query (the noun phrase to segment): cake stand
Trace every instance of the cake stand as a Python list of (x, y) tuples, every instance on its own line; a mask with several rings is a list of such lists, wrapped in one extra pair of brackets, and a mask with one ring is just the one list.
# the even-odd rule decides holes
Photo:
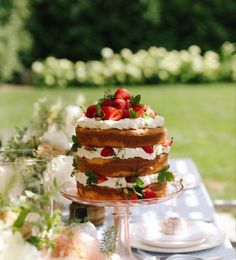
[(129, 207), (134, 206), (150, 205), (158, 203), (164, 202), (175, 197), (180, 194), (183, 189), (182, 181), (176, 181), (167, 184), (167, 191), (166, 195), (158, 198), (147, 199), (133, 200), (117, 200), (119, 201), (111, 200), (90, 200), (79, 197), (78, 195), (75, 181), (69, 180), (64, 183), (61, 188), (61, 194), (66, 198), (73, 201), (84, 204), (103, 207), (113, 207), (113, 212), (114, 226), (117, 233), (116, 246), (116, 250), (115, 254), (121, 258), (119, 259), (126, 260), (132, 260), (136, 259), (132, 253), (130, 241), (129, 226), (129, 218), (130, 214)]

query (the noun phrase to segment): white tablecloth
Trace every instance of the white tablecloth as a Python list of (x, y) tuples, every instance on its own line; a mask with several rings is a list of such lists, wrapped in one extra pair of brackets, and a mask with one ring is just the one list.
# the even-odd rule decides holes
[[(192, 189), (187, 189), (182, 192), (180, 196), (164, 203), (161, 203), (157, 205), (131, 207), (131, 213), (130, 222), (143, 221), (147, 221), (156, 217), (160, 218), (164, 218), (171, 214), (170, 207), (172, 212), (176, 212), (178, 216), (187, 219), (195, 219), (200, 220), (211, 221), (216, 223), (216, 214), (211, 200), (203, 182), (196, 166), (192, 160), (188, 158), (182, 158), (180, 159), (174, 159), (170, 160), (170, 164), (172, 169), (183, 174), (183, 178), (189, 174), (194, 175), (199, 181), (199, 185)], [(224, 243), (214, 248), (196, 252), (190, 253), (191, 255), (212, 256), (222, 256), (226, 260), (231, 260), (236, 259), (234, 250), (228, 238)], [(112, 223), (111, 213), (111, 209), (107, 209), (107, 216), (105, 225)], [(154, 255), (166, 255), (159, 253), (151, 253)]]

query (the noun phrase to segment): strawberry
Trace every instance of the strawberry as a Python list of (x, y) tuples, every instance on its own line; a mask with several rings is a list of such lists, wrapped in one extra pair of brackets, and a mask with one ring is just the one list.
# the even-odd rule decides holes
[(115, 93), (114, 95), (115, 99), (119, 99), (117, 98), (126, 100), (129, 99), (131, 96), (131, 94), (127, 89), (123, 88), (119, 88)]
[(133, 106), (133, 110), (138, 113), (138, 116), (141, 117), (144, 115), (144, 111), (142, 107), (143, 106), (138, 105), (134, 105), (136, 106)]
[(120, 109), (122, 110), (126, 108), (126, 101), (122, 99), (118, 98), (119, 99), (115, 99), (113, 103), (113, 105), (115, 108)]
[(93, 147), (91, 146), (85, 146), (84, 149), (88, 151), (92, 151), (93, 149)]
[(97, 113), (97, 109), (95, 105), (92, 105), (88, 106), (88, 107), (85, 113), (85, 115), (86, 117), (91, 118), (95, 117)]
[(109, 106), (107, 107), (102, 107), (103, 115), (103, 119), (106, 120), (112, 120), (117, 121), (121, 119), (122, 117), (122, 112), (119, 110), (115, 108)]
[(138, 201), (138, 195), (134, 193), (134, 194), (131, 195), (130, 200), (136, 201), (137, 199)]
[(99, 175), (97, 181), (97, 183), (101, 183), (107, 180), (108, 180), (108, 178), (104, 176)]
[(131, 104), (130, 100), (126, 100), (126, 107), (128, 110), (131, 106), (132, 108), (132, 102)]
[(157, 195), (152, 189), (148, 188), (144, 189), (144, 194), (143, 192), (144, 196), (144, 199), (149, 199), (158, 197), (157, 196)]
[(113, 149), (114, 148), (108, 147), (104, 147), (101, 152), (101, 154), (100, 152), (101, 156), (106, 157), (110, 156), (115, 155), (115, 153)]
[(111, 106), (113, 105), (113, 101), (111, 99), (107, 99), (103, 101), (101, 105), (102, 107), (106, 107)]
[(130, 114), (129, 110), (125, 109), (123, 109), (122, 112), (122, 116), (123, 120), (125, 118), (130, 118)]
[(151, 146), (146, 146), (142, 147), (145, 152), (149, 154), (152, 154), (154, 152), (154, 148), (153, 145), (149, 145)]
[(162, 145), (162, 146), (167, 147), (171, 146), (173, 142), (173, 138), (172, 136), (170, 140), (165, 140), (167, 141), (163, 144)]

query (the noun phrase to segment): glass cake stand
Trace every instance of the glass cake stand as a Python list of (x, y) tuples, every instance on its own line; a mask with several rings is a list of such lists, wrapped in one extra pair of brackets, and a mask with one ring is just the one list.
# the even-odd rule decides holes
[(114, 226), (117, 233), (116, 246), (116, 250), (115, 254), (123, 260), (133, 260), (137, 259), (133, 255), (131, 249), (129, 227), (129, 218), (130, 214), (129, 207), (131, 206), (146, 205), (150, 205), (159, 203), (164, 202), (173, 198), (180, 194), (183, 188), (182, 180), (173, 182), (167, 184), (167, 191), (166, 195), (156, 198), (149, 199), (131, 200), (91, 200), (82, 198), (78, 196), (78, 194), (75, 181), (69, 180), (62, 185), (61, 190), (61, 194), (66, 198), (73, 201), (84, 204), (103, 207), (113, 207), (113, 212)]

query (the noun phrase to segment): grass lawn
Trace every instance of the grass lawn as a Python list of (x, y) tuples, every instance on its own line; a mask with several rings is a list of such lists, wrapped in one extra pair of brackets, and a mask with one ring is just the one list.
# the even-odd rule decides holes
[[(213, 199), (235, 199), (236, 195), (235, 189), (236, 183), (235, 145), (236, 123), (236, 97), (235, 86), (228, 84), (217, 84), (187, 85), (171, 85), (149, 86), (129, 87), (134, 94), (141, 94), (143, 102), (149, 104), (157, 111), (165, 117), (169, 135), (174, 137), (174, 145), (171, 153), (171, 157), (190, 157), (194, 160), (202, 175), (204, 181)], [(74, 88), (62, 90), (60, 89), (41, 89), (25, 87), (19, 87), (15, 88), (7, 87), (6, 88), (0, 87), (0, 136), (4, 133), (12, 130), (14, 126), (25, 126), (32, 115), (33, 104), (39, 97), (46, 96), (50, 102), (54, 102), (60, 96), (65, 104), (74, 103), (78, 94), (81, 93), (86, 96), (87, 103), (90, 103), (102, 95), (104, 88)]]

